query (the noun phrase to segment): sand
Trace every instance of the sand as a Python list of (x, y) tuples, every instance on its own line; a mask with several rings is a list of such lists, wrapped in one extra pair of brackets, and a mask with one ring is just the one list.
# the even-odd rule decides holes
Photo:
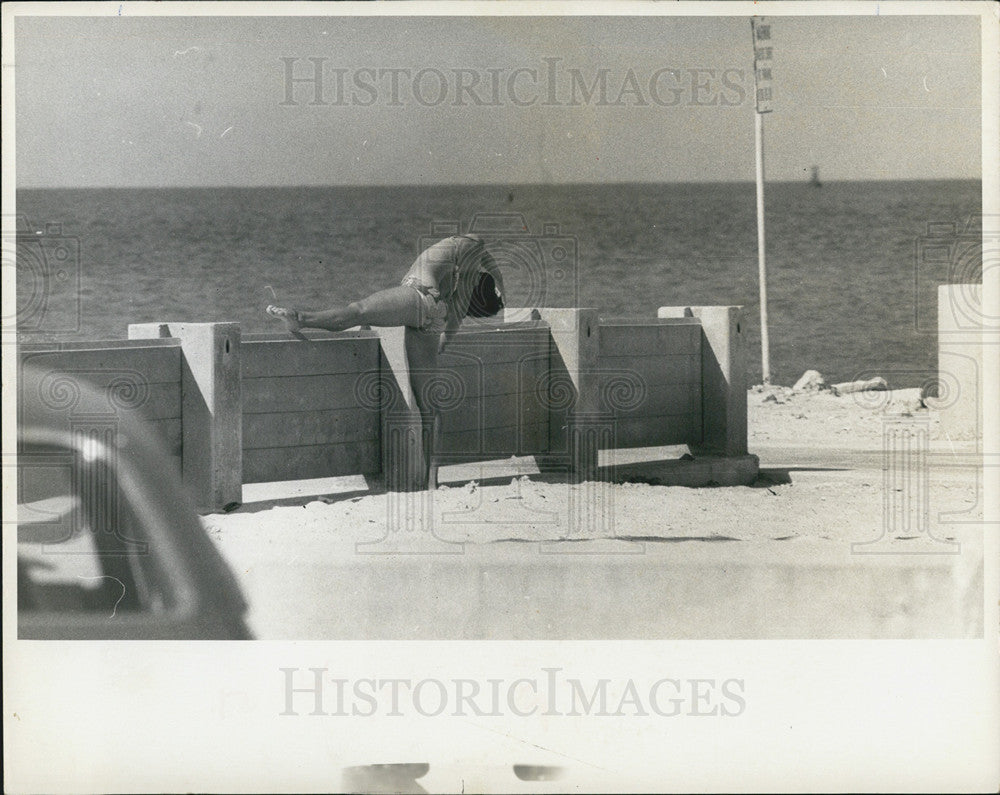
[[(567, 522), (570, 498), (610, 501), (612, 518), (582, 521), (577, 529), (590, 537), (653, 536), (751, 540), (809, 538), (838, 542), (865, 541), (880, 529), (884, 506), (884, 438), (887, 428), (906, 428), (926, 433), (931, 457), (923, 472), (936, 510), (966, 513), (970, 522), (983, 518), (973, 469), (957, 465), (974, 451), (974, 442), (951, 442), (941, 434), (938, 413), (923, 406), (916, 390), (837, 396), (828, 391), (795, 392), (788, 387), (755, 387), (748, 392), (748, 449), (760, 457), (760, 475), (751, 486), (690, 488), (657, 485), (657, 461), (683, 454), (684, 448), (663, 448), (624, 453), (622, 459), (648, 462), (628, 467), (627, 480), (610, 489), (600, 484), (568, 485), (538, 472), (531, 457), (444, 469), (432, 501), (437, 534), (451, 541), (483, 542), (514, 538), (534, 540), (568, 538)], [(384, 535), (387, 513), (393, 503), (402, 504), (417, 497), (369, 493), (362, 477), (247, 486), (244, 506), (234, 513), (204, 516), (205, 526), (223, 548), (231, 538), (249, 532), (264, 534), (320, 534), (334, 543), (374, 540)], [(937, 528), (945, 539), (955, 536), (951, 529)]]
[[(688, 488), (658, 485), (658, 462), (682, 455), (684, 447), (626, 452), (628, 477), (616, 483), (569, 484), (539, 473), (530, 457), (443, 470), (437, 491), (406, 495), (370, 493), (362, 477), (245, 486), (243, 506), (233, 513), (204, 516), (204, 525), (242, 581), (252, 607), (252, 620), (262, 637), (351, 637), (350, 626), (326, 622), (322, 601), (368, 611), (372, 596), (364, 589), (399, 588), (399, 580), (378, 580), (405, 566), (423, 566), (423, 574), (406, 574), (410, 588), (436, 576), (430, 561), (447, 559), (396, 554), (464, 552), (464, 561), (502, 561), (509, 578), (511, 561), (525, 549), (602, 552), (635, 567), (652, 564), (626, 561), (627, 553), (648, 550), (666, 564), (689, 565), (690, 578), (705, 577), (705, 571), (746, 564), (761, 570), (716, 596), (720, 606), (696, 627), (677, 622), (670, 634), (683, 637), (704, 633), (708, 637), (826, 636), (823, 601), (831, 586), (814, 593), (809, 581), (787, 587), (818, 603), (809, 613), (790, 615), (783, 627), (766, 623), (751, 631), (727, 619), (745, 599), (740, 593), (786, 566), (785, 582), (796, 582), (796, 569), (813, 572), (836, 566), (865, 570), (843, 585), (858, 590), (858, 604), (843, 606), (844, 624), (829, 636), (948, 636), (976, 631), (975, 586), (981, 561), (982, 483), (972, 465), (976, 442), (952, 442), (941, 433), (938, 412), (924, 406), (916, 389), (838, 396), (825, 389), (804, 391), (758, 386), (748, 392), (749, 450), (760, 457), (760, 476), (749, 486)], [(886, 610), (873, 619), (865, 603), (883, 598), (861, 593), (872, 586), (871, 565), (853, 552), (880, 552), (878, 565), (959, 562), (947, 581), (964, 590), (965, 614), (955, 625), (955, 614), (920, 618), (920, 604), (899, 604), (899, 611), (913, 613), (904, 627)], [(901, 429), (923, 440), (924, 458), (888, 457), (883, 444), (898, 447)], [(548, 587), (562, 589), (569, 600), (580, 596), (558, 563), (536, 586), (538, 599)], [(489, 619), (462, 614), (463, 630), (429, 637), (478, 637), (489, 631)], [(455, 583), (455, 595), (434, 591), (433, 600), (482, 599), (482, 586)], [(396, 633), (395, 625), (378, 628), (378, 615), (360, 620), (366, 637)], [(521, 634), (522, 621), (509, 636), (545, 636), (545, 624)], [(919, 571), (895, 587), (908, 591), (923, 581)], [(360, 576), (368, 584), (344, 591), (344, 580)], [(926, 607), (943, 593), (932, 589), (918, 599)], [(615, 583), (620, 574), (604, 571), (594, 575)], [(447, 575), (460, 579), (472, 565)], [(394, 555), (380, 560), (365, 553)]]

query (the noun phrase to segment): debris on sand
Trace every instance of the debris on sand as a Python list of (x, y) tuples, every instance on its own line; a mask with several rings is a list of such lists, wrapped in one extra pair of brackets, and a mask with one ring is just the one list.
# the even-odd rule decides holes
[(831, 388), (834, 393), (838, 395), (870, 391), (884, 391), (888, 390), (888, 383), (883, 377), (876, 377), (875, 378), (864, 380), (859, 380), (834, 384)]
[(816, 370), (806, 370), (793, 387), (793, 391), (816, 391), (829, 389), (828, 385), (820, 372)]
[(928, 407), (927, 403), (923, 400), (921, 389), (917, 388), (910, 388), (906, 389), (893, 390), (887, 409), (890, 413), (897, 413), (903, 416), (911, 416), (917, 412), (926, 411)]
[(768, 384), (758, 387), (754, 387), (752, 390), (758, 394), (762, 394), (761, 403), (775, 403), (781, 405), (791, 400), (794, 396), (794, 391), (788, 387)]

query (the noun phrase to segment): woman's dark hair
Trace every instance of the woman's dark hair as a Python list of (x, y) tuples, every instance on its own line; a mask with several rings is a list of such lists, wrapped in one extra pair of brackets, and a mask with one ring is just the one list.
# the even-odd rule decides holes
[(499, 293), (494, 278), (488, 273), (480, 273), (478, 282), (473, 290), (467, 314), (468, 316), (478, 318), (495, 316), (504, 306), (503, 298)]

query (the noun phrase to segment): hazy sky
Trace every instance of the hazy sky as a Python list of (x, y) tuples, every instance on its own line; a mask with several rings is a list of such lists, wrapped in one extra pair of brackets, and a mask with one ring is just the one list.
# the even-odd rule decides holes
[[(15, 28), (17, 185), (21, 186), (126, 186), (753, 180), (753, 52), (748, 18), (591, 17), (363, 18), (19, 18)], [(773, 180), (803, 179), (815, 163), (824, 179), (967, 178), (980, 176), (980, 107), (979, 20), (975, 17), (883, 17), (772, 18), (774, 112), (766, 117), (767, 178)], [(311, 82), (288, 85), (289, 63), (294, 77), (309, 77), (319, 64), (324, 91)]]

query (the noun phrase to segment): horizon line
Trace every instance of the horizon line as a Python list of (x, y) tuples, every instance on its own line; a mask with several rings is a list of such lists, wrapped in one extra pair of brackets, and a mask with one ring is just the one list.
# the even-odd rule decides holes
[[(451, 188), (474, 187), (499, 187), (508, 189), (522, 187), (603, 186), (622, 185), (644, 186), (649, 185), (711, 185), (756, 184), (754, 179), (732, 180), (650, 180), (535, 182), (466, 182), (402, 183), (362, 183), (233, 184), (195, 185), (191, 184), (155, 185), (16, 185), (15, 191), (32, 190), (211, 190), (337, 188)], [(974, 177), (909, 177), (840, 179), (834, 178), (821, 178), (821, 184), (884, 182), (941, 182), (946, 181), (983, 182), (983, 176)], [(811, 179), (765, 180), (765, 184), (780, 185), (811, 185)]]

